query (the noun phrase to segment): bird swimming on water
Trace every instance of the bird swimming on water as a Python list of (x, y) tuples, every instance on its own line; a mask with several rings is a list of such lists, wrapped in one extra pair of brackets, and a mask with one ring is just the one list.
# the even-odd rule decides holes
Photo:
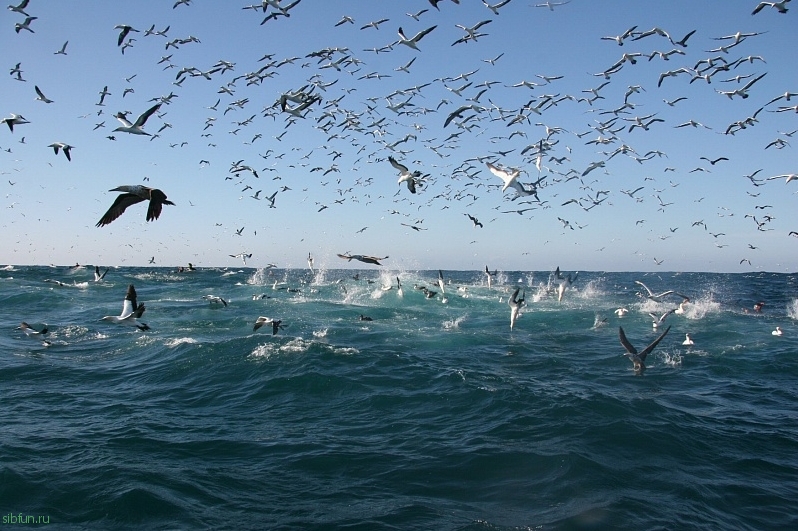
[(174, 205), (161, 190), (141, 185), (122, 185), (108, 191), (119, 191), (124, 193), (120, 194), (109, 209), (96, 224), (97, 227), (102, 227), (111, 223), (125, 212), (126, 208), (142, 201), (148, 200), (149, 204), (147, 212), (146, 221), (152, 221), (158, 219), (161, 213), (163, 205)]

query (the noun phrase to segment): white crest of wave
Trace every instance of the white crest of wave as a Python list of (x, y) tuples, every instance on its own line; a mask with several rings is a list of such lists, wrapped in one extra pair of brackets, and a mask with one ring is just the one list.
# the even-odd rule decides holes
[(188, 337), (182, 338), (174, 338), (166, 341), (165, 345), (168, 347), (175, 347), (184, 344), (196, 344), (199, 342), (192, 338)]
[(458, 329), (460, 325), (467, 317), (467, 315), (464, 315), (452, 320), (448, 320), (443, 322), (443, 328), (446, 330)]

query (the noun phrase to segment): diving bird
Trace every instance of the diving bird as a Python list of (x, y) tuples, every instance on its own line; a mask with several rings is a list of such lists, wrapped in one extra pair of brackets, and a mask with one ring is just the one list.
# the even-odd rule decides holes
[(521, 170), (515, 169), (510, 171), (499, 168), (488, 162), (486, 164), (491, 173), (503, 180), (504, 184), (501, 190), (503, 193), (509, 187), (515, 188), (517, 196), (537, 195), (535, 188), (528, 190), (517, 180)]
[(315, 274), (313, 267), (314, 260), (311, 253), (309, 251), (307, 261), (309, 269), (310, 269), (311, 273)]
[(122, 324), (130, 326), (134, 326), (140, 330), (145, 331), (151, 329), (148, 325), (137, 320), (142, 317), (145, 310), (144, 303), (137, 304), (137, 295), (133, 284), (130, 284), (127, 289), (126, 295), (124, 300), (122, 313), (118, 316), (104, 316), (101, 320), (111, 322), (117, 324)]
[(388, 258), (388, 256), (384, 257), (377, 257), (361, 255), (354, 255), (349, 253), (343, 254), (337, 254), (338, 258), (346, 259), (351, 262), (352, 258), (361, 262), (381, 266), (382, 264), (378, 261), (384, 260)]
[(421, 172), (417, 170), (411, 173), (407, 167), (397, 161), (392, 156), (388, 156), (388, 160), (392, 166), (400, 172), (398, 183), (399, 184), (405, 181), (410, 192), (414, 194), (416, 193), (416, 185), (421, 185), (418, 181), (421, 176)]
[(161, 213), (163, 205), (174, 205), (161, 190), (141, 185), (123, 185), (110, 190), (124, 192), (118, 196), (112, 205), (95, 226), (101, 227), (109, 224), (123, 214), (127, 207), (138, 203), (142, 201), (148, 200), (149, 204), (147, 212), (146, 221), (152, 221), (158, 219)]
[(492, 286), (492, 281), (493, 277), (497, 275), (497, 271), (491, 272), (489, 270), (487, 265), (486, 264), (484, 271), (485, 274), (487, 278), (487, 283), (489, 290)]
[(670, 325), (662, 334), (644, 349), (639, 352), (636, 349), (627, 339), (622, 327), (619, 327), (619, 336), (621, 344), (627, 351), (625, 355), (633, 362), (635, 373), (640, 374), (645, 370), (645, 359), (654, 349), (670, 330)]
[(151, 136), (150, 133), (143, 131), (143, 127), (150, 116), (159, 110), (161, 103), (158, 103), (140, 115), (135, 122), (131, 123), (122, 112), (117, 113), (115, 116), (123, 125), (114, 129), (114, 132), (124, 132), (139, 135), (146, 135)]
[(253, 327), (253, 331), (257, 330), (261, 327), (265, 325), (270, 324), (272, 329), (272, 335), (276, 335), (279, 329), (283, 328), (281, 320), (275, 320), (269, 317), (260, 316), (257, 319)]
[(518, 299), (518, 294), (521, 288), (516, 288), (510, 299), (509, 298), (508, 303), (511, 308), (510, 323), (510, 328), (512, 332), (516, 321), (519, 315), (521, 309), (524, 305), (525, 301), (525, 293)]
[(108, 267), (103, 273), (100, 273), (100, 269), (99, 266), (95, 265), (94, 278), (94, 282), (98, 282), (102, 281), (108, 272), (109, 271)]
[(472, 222), (474, 227), (477, 228), (475, 227), (483, 228), (483, 224), (475, 217), (467, 213), (463, 214), (466, 215)]

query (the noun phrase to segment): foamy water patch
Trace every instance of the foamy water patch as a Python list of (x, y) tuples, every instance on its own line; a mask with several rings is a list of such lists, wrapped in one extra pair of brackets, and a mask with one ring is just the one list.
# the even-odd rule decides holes
[(166, 341), (165, 346), (170, 348), (185, 344), (196, 344), (200, 343), (195, 339), (190, 337), (185, 337), (183, 338), (176, 338), (170, 339)]
[(443, 326), (444, 330), (451, 330), (458, 329), (461, 323), (465, 321), (468, 315), (464, 315), (451, 320), (447, 320), (443, 322)]
[(798, 299), (793, 299), (787, 308), (787, 313), (788, 317), (794, 320), (798, 320)]

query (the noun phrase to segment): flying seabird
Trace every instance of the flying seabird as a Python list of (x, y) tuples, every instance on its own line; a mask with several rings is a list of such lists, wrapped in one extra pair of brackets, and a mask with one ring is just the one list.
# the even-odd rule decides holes
[(433, 26), (417, 33), (412, 39), (408, 39), (405, 35), (401, 27), (398, 30), (398, 34), (401, 39), (397, 43), (403, 44), (418, 51), (417, 43), (426, 35), (436, 28), (438, 26)]
[(118, 37), (118, 46), (121, 46), (123, 42), (127, 36), (131, 31), (136, 32), (140, 31), (137, 30), (128, 25), (119, 24), (121, 25), (116, 25), (114, 29), (119, 29), (120, 33)]
[(143, 331), (151, 329), (144, 323), (139, 322), (137, 319), (141, 317), (145, 311), (145, 307), (143, 303), (137, 305), (137, 295), (133, 284), (129, 284), (124, 301), (122, 313), (118, 316), (105, 316), (100, 320), (109, 321), (116, 324), (122, 324), (130, 326), (134, 326)]
[(68, 161), (71, 161), (71, 152), (72, 146), (63, 142), (55, 142), (47, 146), (53, 148), (55, 154), (58, 155), (59, 149), (62, 150)]
[(658, 344), (670, 330), (670, 325), (661, 335), (644, 349), (638, 353), (634, 346), (629, 342), (625, 335), (623, 328), (619, 326), (619, 337), (621, 343), (628, 352), (624, 355), (628, 356), (634, 365), (634, 369), (637, 374), (642, 374), (646, 367), (644, 363), (646, 357)]
[(109, 209), (98, 222), (95, 226), (100, 227), (109, 224), (123, 214), (127, 207), (145, 200), (149, 201), (146, 220), (151, 221), (158, 219), (161, 213), (163, 204), (174, 205), (161, 190), (140, 185), (123, 185), (108, 191), (115, 191), (126, 192), (119, 195)]
[(31, 123), (26, 120), (23, 116), (12, 113), (10, 117), (0, 120), (0, 123), (6, 123), (12, 133), (13, 133), (13, 126), (16, 125), (26, 124)]
[(252, 257), (252, 253), (249, 253), (244, 252), (234, 255), (229, 255), (230, 257), (237, 258), (241, 258), (243, 262), (244, 265), (246, 265), (246, 261), (247, 259)]
[(499, 168), (488, 162), (486, 164), (489, 170), (496, 176), (500, 178), (504, 181), (504, 185), (501, 191), (504, 192), (509, 187), (515, 188), (517, 196), (537, 195), (537, 191), (533, 188), (529, 190), (524, 187), (517, 179), (520, 174), (520, 170), (516, 169), (510, 171)]
[(755, 15), (759, 12), (766, 7), (771, 7), (777, 9), (779, 13), (784, 14), (788, 11), (786, 4), (791, 0), (784, 0), (780, 1), (772, 2), (763, 1), (758, 4), (753, 11), (751, 15)]
[(221, 297), (209, 294), (202, 297), (204, 300), (208, 300), (211, 305), (223, 305), (225, 308), (227, 305), (227, 301), (226, 301)]
[(254, 324), (253, 331), (255, 331), (267, 324), (271, 324), (272, 328), (272, 335), (276, 335), (279, 329), (283, 328), (281, 320), (275, 320), (271, 318), (267, 317), (259, 316)]
[(13, 12), (19, 13), (26, 17), (29, 16), (24, 10), (26, 9), (29, 3), (29, 0), (22, 0), (19, 4), (15, 6), (10, 4), (7, 9)]
[(45, 103), (53, 103), (53, 100), (50, 99), (45, 96), (38, 86), (35, 85), (34, 88), (37, 95), (36, 101), (41, 101)]
[(669, 290), (658, 294), (654, 294), (645, 284), (638, 280), (636, 280), (635, 283), (641, 285), (646, 291), (648, 293), (647, 298), (648, 298), (656, 302), (662, 302), (662, 299), (668, 295), (674, 294), (680, 297), (685, 300), (689, 301), (690, 298), (684, 295), (678, 293), (673, 290)]
[(379, 263), (380, 260), (384, 260), (388, 258), (388, 256), (384, 257), (377, 257), (361, 255), (355, 255), (347, 253), (343, 254), (338, 253), (337, 255), (339, 258), (346, 259), (350, 261), (353, 259), (366, 263), (380, 266), (383, 265)]
[(565, 290), (571, 286), (574, 281), (578, 278), (578, 273), (577, 271), (573, 277), (569, 272), (568, 277), (564, 277), (561, 273), (559, 267), (557, 267), (555, 273), (555, 279), (562, 281), (558, 283), (558, 303), (562, 300)]
[(514, 292), (508, 302), (511, 308), (510, 322), (510, 326), (511, 332), (514, 328), (514, 326), (520, 312), (520, 309), (524, 306), (525, 300), (525, 291), (519, 299), (518, 295), (520, 288), (516, 288)]
[(414, 194), (416, 193), (416, 185), (422, 186), (418, 181), (422, 175), (419, 170), (410, 173), (408, 168), (394, 159), (392, 156), (388, 156), (388, 160), (392, 166), (400, 172), (398, 183), (399, 184), (405, 181), (410, 192)]
[(43, 337), (48, 333), (48, 328), (46, 324), (39, 332), (30, 326), (30, 325), (23, 321), (16, 329), (21, 331), (28, 337), (41, 340), (44, 346), (49, 346), (51, 343)]
[(652, 319), (652, 325), (654, 329), (655, 329), (662, 325), (667, 317), (672, 314), (675, 313), (676, 309), (670, 309), (659, 316), (656, 314), (649, 312), (648, 314)]
[(121, 132), (126, 132), (131, 134), (152, 136), (150, 134), (142, 130), (143, 127), (150, 116), (159, 110), (161, 103), (158, 103), (147, 110), (138, 117), (135, 122), (131, 123), (122, 112), (117, 113), (115, 116), (123, 125), (114, 129), (114, 132), (118, 131)]

